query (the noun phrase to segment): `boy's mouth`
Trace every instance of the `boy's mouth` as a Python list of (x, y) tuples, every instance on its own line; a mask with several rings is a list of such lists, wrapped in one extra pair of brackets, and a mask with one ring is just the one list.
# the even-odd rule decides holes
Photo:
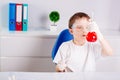
[(81, 36), (86, 37), (86, 35), (84, 34)]

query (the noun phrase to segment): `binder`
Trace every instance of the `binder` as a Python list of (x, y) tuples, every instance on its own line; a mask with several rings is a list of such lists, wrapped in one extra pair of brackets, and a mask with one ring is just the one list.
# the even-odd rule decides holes
[(16, 4), (14, 3), (9, 3), (9, 30), (11, 31), (15, 31), (16, 29)]
[(23, 21), (22, 19), (23, 23), (23, 31), (27, 31), (28, 27), (28, 4), (23, 4)]
[(16, 4), (16, 31), (22, 31), (22, 4)]

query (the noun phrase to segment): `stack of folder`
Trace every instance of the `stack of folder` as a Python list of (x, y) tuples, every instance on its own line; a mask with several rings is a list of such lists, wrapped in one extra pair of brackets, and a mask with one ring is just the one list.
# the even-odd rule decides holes
[(23, 4), (13, 3), (9, 3), (9, 30), (12, 31), (27, 31), (28, 27), (28, 4)]

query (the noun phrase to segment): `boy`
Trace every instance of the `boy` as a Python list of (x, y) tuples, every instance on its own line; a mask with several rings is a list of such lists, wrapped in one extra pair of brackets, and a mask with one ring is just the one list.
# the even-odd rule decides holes
[[(53, 61), (53, 62), (57, 64), (56, 67), (56, 71), (59, 72), (82, 72), (95, 71), (95, 62), (96, 58), (100, 57), (100, 55), (112, 55), (112, 49), (108, 43), (104, 38), (99, 30), (98, 26), (97, 25), (94, 21), (91, 21), (90, 17), (85, 13), (81, 12), (77, 12), (79, 13), (76, 13), (70, 18), (69, 23), (69, 31), (73, 36), (73, 40), (72, 40), (62, 43), (58, 50), (58, 51)], [(87, 42), (86, 38), (87, 34), (90, 31), (95, 31), (97, 34), (97, 38), (98, 38), (96, 42)]]

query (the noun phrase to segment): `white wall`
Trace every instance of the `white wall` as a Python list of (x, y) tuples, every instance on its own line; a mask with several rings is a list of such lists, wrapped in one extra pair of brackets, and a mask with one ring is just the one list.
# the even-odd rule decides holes
[[(0, 2), (0, 27), (8, 27), (8, 4), (9, 2), (24, 3), (28, 3), (29, 5), (29, 27), (42, 27), (49, 28), (49, 26), (51, 23), (48, 18), (48, 13), (49, 15), (50, 11), (55, 10), (59, 11), (60, 15), (60, 19), (58, 23), (57, 21), (57, 25), (59, 26), (59, 30), (64, 29), (62, 28), (67, 28), (68, 21), (70, 17), (71, 16), (76, 12), (82, 11), (87, 13), (91, 16), (93, 12), (94, 14), (93, 19), (95, 19), (99, 25), (100, 27), (100, 29), (107, 30), (117, 30), (118, 32), (120, 25), (120, 12), (118, 8), (119, 8), (120, 2), (119, 0), (4, 0)], [(45, 21), (41, 20), (44, 18), (45, 18)]]
[(51, 72), (55, 71), (55, 66), (53, 62), (52, 61), (51, 55), (52, 49), (56, 39), (56, 36), (39, 36), (41, 35), (37, 36), (32, 36), (26, 35), (25, 37), (25, 34), (20, 36), (20, 35), (15, 34), (17, 35), (16, 36), (14, 35), (8, 36), (4, 35), (3, 37), (3, 34), (0, 38), (0, 71), (7, 71), (7, 72), (11, 71), (15, 71), (30, 72)]

